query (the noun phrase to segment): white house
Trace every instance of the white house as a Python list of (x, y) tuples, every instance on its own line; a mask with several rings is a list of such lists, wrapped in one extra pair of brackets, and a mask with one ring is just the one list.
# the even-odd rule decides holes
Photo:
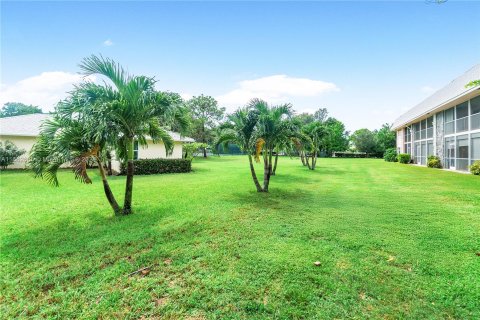
[(469, 82), (480, 79), (480, 63), (467, 71), (402, 115), (394, 122), (393, 128), (397, 133), (397, 152), (407, 153), (411, 155), (414, 162), (426, 166), (428, 156), (435, 155), (441, 159), (444, 168), (462, 171), (467, 171), (469, 166), (474, 162), (480, 159), (480, 86), (466, 87)]
[[(27, 163), (29, 152), (36, 141), (40, 131), (40, 127), (43, 121), (52, 116), (49, 114), (31, 114), (19, 116), (0, 118), (0, 142), (10, 141), (20, 148), (26, 150), (26, 153), (15, 161), (16, 162), (8, 168), (25, 168)], [(172, 154), (167, 156), (163, 143), (154, 143), (150, 140), (147, 140), (148, 144), (147, 148), (138, 147), (138, 143), (135, 143), (135, 148), (134, 153), (135, 159), (164, 158), (182, 158), (182, 149), (183, 143), (195, 142), (192, 138), (186, 137), (182, 137), (179, 133), (173, 132), (168, 132), (175, 142)], [(112, 168), (118, 172), (121, 164), (116, 160), (112, 162)]]

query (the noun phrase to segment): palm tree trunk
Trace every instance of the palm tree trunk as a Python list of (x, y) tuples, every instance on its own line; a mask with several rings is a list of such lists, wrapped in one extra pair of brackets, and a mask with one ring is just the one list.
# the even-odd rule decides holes
[(317, 158), (317, 154), (316, 150), (313, 154), (312, 159), (312, 163), (311, 170), (315, 170)]
[(309, 170), (311, 170), (311, 166), (309, 161), (309, 157), (308, 154), (305, 154), (306, 164)]
[(272, 172), (272, 175), (276, 175), (276, 171), (278, 160), (278, 151), (275, 156), (274, 164)]
[(300, 151), (300, 155), (301, 161), (303, 165), (304, 166), (306, 166), (307, 165), (305, 161), (305, 155), (304, 151)]
[(98, 157), (96, 158), (102, 181), (104, 187), (104, 191), (108, 201), (111, 206), (113, 210), (115, 215), (120, 215), (121, 213), (121, 209), (118, 204), (109, 185), (106, 174), (103, 164), (99, 158)]
[(251, 174), (255, 185), (258, 193), (263, 191), (261, 186), (256, 175), (255, 169), (253, 163), (252, 157), (250, 154), (248, 155), (249, 161)]
[(264, 159), (264, 179), (263, 192), (268, 192), (269, 184), (271, 175), (272, 167), (272, 151), (274, 150), (267, 150)]
[(126, 181), (125, 196), (123, 210), (123, 215), (127, 215), (132, 213), (132, 203), (133, 187), (134, 165), (133, 160), (134, 150), (134, 140), (135, 139), (131, 138), (128, 144), (127, 149), (127, 174)]

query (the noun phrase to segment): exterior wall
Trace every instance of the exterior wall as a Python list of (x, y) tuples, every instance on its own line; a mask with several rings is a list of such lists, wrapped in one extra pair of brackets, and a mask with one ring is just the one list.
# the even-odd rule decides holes
[(403, 153), (405, 152), (404, 143), (404, 129), (401, 129), (396, 131), (397, 136), (396, 137), (396, 141), (397, 153)]
[(8, 166), (8, 169), (22, 169), (26, 168), (27, 161), (28, 159), (28, 155), (32, 147), (36, 141), (36, 137), (9, 136), (4, 136), (0, 136), (0, 141), (3, 143), (8, 140), (16, 145), (20, 149), (24, 149), (26, 152), (15, 161), (12, 165)]
[(138, 154), (138, 159), (166, 158), (177, 159), (182, 157), (183, 148), (182, 146), (182, 142), (175, 142), (174, 147), (172, 154), (167, 156), (164, 144), (160, 142), (155, 144), (150, 140), (148, 140), (148, 146), (146, 149), (139, 145)]
[[(165, 158), (171, 158), (173, 159), (182, 158), (183, 148), (183, 142), (175, 142), (173, 151), (171, 155), (167, 156), (166, 153), (165, 148), (163, 143), (158, 143), (154, 144), (150, 139), (148, 142), (149, 143), (148, 148), (139, 147), (138, 154), (138, 159)], [(26, 152), (15, 161), (13, 165), (8, 166), (9, 169), (25, 169), (27, 162), (29, 153), (37, 138), (35, 137), (9, 136), (0, 136), (0, 140), (2, 143), (8, 140), (15, 144), (19, 149), (24, 149)], [(112, 169), (118, 172), (120, 171), (120, 162), (115, 159), (112, 163)]]
[[(138, 151), (138, 159), (147, 159), (162, 158), (177, 159), (181, 159), (183, 154), (183, 143), (178, 141), (174, 143), (174, 147), (171, 155), (166, 156), (166, 151), (163, 143), (159, 142), (154, 144), (151, 140), (147, 140), (148, 147), (144, 148), (141, 146), (139, 146)], [(112, 161), (112, 170), (117, 171), (115, 172), (120, 172), (121, 168), (121, 163), (116, 159)]]

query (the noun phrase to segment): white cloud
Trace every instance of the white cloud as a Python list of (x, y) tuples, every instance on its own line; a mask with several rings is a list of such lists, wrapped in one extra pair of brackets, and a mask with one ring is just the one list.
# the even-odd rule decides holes
[(259, 98), (265, 100), (270, 103), (275, 103), (288, 102), (295, 97), (315, 97), (327, 92), (339, 91), (339, 88), (333, 83), (303, 78), (296, 78), (285, 75), (274, 75), (251, 80), (245, 80), (238, 83), (238, 88), (217, 97), (216, 98), (222, 106), (233, 107), (244, 105), (252, 98)]
[(420, 91), (423, 93), (427, 94), (431, 94), (435, 92), (436, 90), (432, 87), (427, 85), (422, 87), (421, 86)]
[(114, 45), (113, 41), (110, 39), (108, 39), (104, 41), (103, 44), (103, 45), (108, 47), (109, 46), (110, 46)]
[(73, 85), (81, 82), (85, 80), (90, 81), (95, 81), (95, 76), (90, 76), (84, 79), (83, 75), (59, 71), (53, 72), (44, 72), (39, 75), (33, 76), (22, 80), (12, 85), (3, 84), (0, 88), (0, 107), (7, 102), (20, 102), (40, 106), (44, 112), (53, 111), (56, 103), (65, 98), (69, 91), (73, 90)]

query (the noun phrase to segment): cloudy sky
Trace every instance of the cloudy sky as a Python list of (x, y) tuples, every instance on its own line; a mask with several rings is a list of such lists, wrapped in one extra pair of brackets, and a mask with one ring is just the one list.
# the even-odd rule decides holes
[(1, 1), (1, 66), (0, 105), (11, 100), (41, 106), (44, 111), (50, 111), (82, 77), (78, 73), (78, 64), (82, 58), (91, 54), (101, 54), (121, 62), (131, 73), (152, 76), (158, 79), (158, 89), (179, 92), (186, 98), (201, 94), (211, 95), (230, 111), (256, 96), (272, 103), (291, 102), (298, 112), (311, 112), (321, 107), (327, 107), (331, 115), (345, 122), (349, 131), (364, 127), (375, 129), (383, 123), (392, 123), (395, 118), (480, 61), (480, 38), (475, 26), (480, 15), (480, 2), (462, 2), (451, 0), (441, 5), (429, 4), (425, 1), (377, 2), (206, 2), (37, 2)]

